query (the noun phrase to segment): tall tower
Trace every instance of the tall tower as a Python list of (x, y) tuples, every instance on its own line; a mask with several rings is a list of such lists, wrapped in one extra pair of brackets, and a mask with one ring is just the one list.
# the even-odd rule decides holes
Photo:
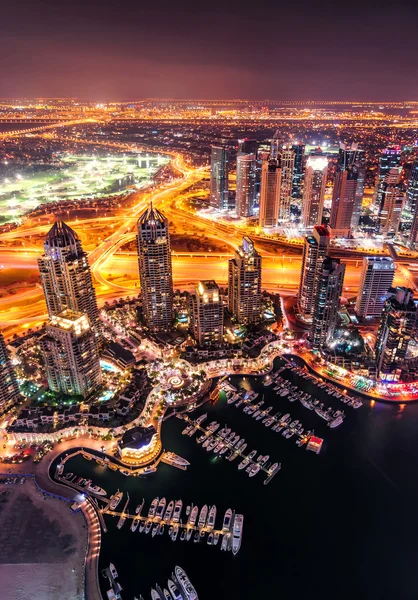
[(262, 260), (260, 255), (255, 249), (252, 241), (249, 237), (243, 236), (242, 244), (235, 252), (235, 256), (229, 261), (228, 284), (228, 302), (230, 311), (235, 317), (239, 323), (246, 324), (258, 323), (261, 318), (261, 270)]
[(378, 207), (381, 203), (382, 186), (387, 172), (392, 168), (396, 168), (400, 166), (401, 154), (401, 146), (390, 146), (382, 150), (379, 160), (378, 172), (374, 197), (374, 204)]
[(398, 231), (404, 200), (404, 196), (400, 184), (400, 168), (390, 168), (386, 173), (383, 183), (380, 189), (380, 204), (378, 208), (378, 219), (376, 228), (379, 233), (384, 234), (392, 232), (396, 235)]
[(349, 148), (344, 144), (340, 144), (339, 158), (334, 183), (330, 222), (330, 226), (334, 233), (339, 236), (346, 236), (350, 233), (354, 208), (356, 205), (357, 186), (359, 173), (356, 165), (358, 149), (356, 144), (352, 144)]
[(212, 205), (220, 210), (228, 210), (229, 186), (229, 154), (228, 150), (225, 146), (217, 145), (213, 145), (211, 151), (210, 189), (210, 202)]
[(46, 332), (40, 341), (41, 350), (43, 357), (49, 386), (51, 390), (67, 394), (74, 394), (87, 397), (101, 385), (102, 377), (94, 333), (90, 326), (89, 320), (86, 314), (67, 309), (58, 315), (52, 315), (50, 322), (46, 326)]
[(171, 327), (173, 318), (173, 289), (171, 251), (168, 221), (162, 213), (153, 207), (151, 202), (150, 206), (140, 217), (137, 224), (137, 241), (142, 307), (145, 323), (152, 332), (168, 331)]
[(252, 153), (248, 154), (238, 153), (237, 157), (236, 180), (236, 208), (237, 216), (242, 217), (249, 217), (253, 215), (256, 192), (256, 155)]
[(209, 279), (205, 281), (200, 281), (196, 288), (195, 293), (191, 298), (192, 308), (191, 315), (193, 334), (199, 346), (211, 346), (223, 343), (223, 305), (220, 296), (219, 288), (215, 281)]
[(323, 156), (309, 156), (307, 160), (306, 167), (304, 185), (302, 211), (302, 221), (303, 227), (308, 228), (321, 224), (328, 170), (328, 159)]
[(302, 261), (301, 277), (298, 298), (298, 309), (304, 319), (308, 320), (312, 317), (314, 305), (313, 303), (315, 286), (322, 263), (328, 253), (330, 241), (329, 232), (325, 226), (314, 226), (312, 235), (305, 236), (304, 243)]
[(380, 376), (389, 375), (391, 379), (395, 379), (405, 359), (409, 343), (416, 324), (417, 308), (413, 300), (413, 293), (411, 289), (402, 287), (396, 287), (389, 290), (388, 298), (385, 302), (375, 345), (376, 364), (378, 372)]
[(0, 332), (0, 414), (4, 413), (7, 410), (20, 399), (18, 383), (3, 336)]
[(406, 198), (409, 210), (414, 214), (418, 204), (418, 157), (413, 163), (410, 171), (408, 181), (406, 193)]
[(338, 312), (340, 304), (340, 297), (342, 293), (345, 270), (345, 265), (340, 263), (340, 259), (333, 259), (326, 256), (319, 270), (314, 293), (314, 305), (312, 325), (310, 336), (312, 343), (314, 349), (321, 349), (332, 341), (333, 336), (337, 321)]
[(262, 166), (260, 202), (259, 223), (260, 227), (276, 227), (278, 222), (279, 214), (281, 186), (281, 170), (278, 162), (274, 160), (269, 161), (264, 160)]
[(288, 223), (290, 219), (290, 207), (292, 196), (293, 174), (294, 170), (295, 154), (291, 147), (282, 146), (280, 150), (281, 180), (280, 200), (279, 211), (279, 221), (283, 223)]
[(301, 143), (292, 144), (292, 148), (295, 155), (292, 188), (292, 198), (302, 198), (302, 191), (304, 175), (304, 162), (305, 146)]
[(41, 280), (47, 306), (49, 317), (56, 315), (67, 309), (86, 313), (93, 328), (97, 331), (98, 327), (98, 312), (96, 296), (86, 253), (82, 249), (81, 242), (75, 231), (61, 221), (57, 221), (47, 234), (44, 245), (44, 254), (38, 261)]
[(392, 258), (386, 257), (363, 257), (363, 263), (360, 284), (355, 307), (356, 314), (362, 318), (375, 318), (381, 315), (388, 291), (392, 285), (395, 271), (395, 265)]

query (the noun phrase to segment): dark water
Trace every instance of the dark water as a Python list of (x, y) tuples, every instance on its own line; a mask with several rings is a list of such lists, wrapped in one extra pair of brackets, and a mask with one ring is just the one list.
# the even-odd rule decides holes
[(275, 411), (287, 412), (326, 439), (321, 454), (316, 455), (296, 446), (294, 439), (286, 440), (234, 407), (222, 401), (215, 406), (204, 406), (211, 418), (227, 424), (248, 440), (247, 452), (254, 448), (270, 456), (270, 461), (282, 461), (282, 469), (267, 487), (263, 485), (264, 475), (260, 474), (251, 479), (237, 468), (239, 460), (230, 463), (207, 452), (192, 439), (181, 435), (184, 423), (172, 418), (163, 425), (163, 446), (188, 459), (192, 465), (186, 473), (164, 464), (151, 480), (128, 478), (79, 458), (68, 461), (66, 470), (91, 478), (111, 494), (119, 488), (130, 492), (132, 513), (144, 495), (147, 509), (154, 496), (183, 500), (183, 504), (216, 504), (218, 508), (217, 525), (221, 526), (224, 511), (230, 507), (245, 515), (242, 548), (236, 557), (215, 547), (200, 543), (171, 541), (167, 534), (153, 538), (137, 531), (131, 534), (128, 521), (122, 530), (116, 530), (117, 519), (106, 517), (109, 530), (102, 538), (101, 569), (112, 561), (117, 568), (124, 591), (123, 600), (131, 600), (141, 593), (146, 600), (150, 598), (150, 587), (156, 583), (165, 584), (176, 563), (184, 568), (198, 591), (200, 600), (219, 599), (336, 599), (401, 600), (418, 599), (418, 520), (416, 515), (418, 498), (418, 404), (407, 406), (402, 410), (396, 406), (367, 403), (355, 412), (288, 370), (285, 375), (336, 408), (344, 408), (348, 417), (340, 428), (331, 431), (316, 414), (299, 404), (277, 396), (271, 387), (263, 387), (256, 378), (231, 377), (233, 384), (241, 382), (265, 395), (266, 405), (274, 404)]

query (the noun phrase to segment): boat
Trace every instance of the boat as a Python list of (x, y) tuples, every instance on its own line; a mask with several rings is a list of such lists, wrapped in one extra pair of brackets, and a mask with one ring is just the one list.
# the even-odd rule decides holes
[(190, 580), (184, 570), (176, 565), (174, 573), (176, 579), (180, 587), (180, 590), (183, 592), (185, 600), (198, 600), (198, 596), (196, 591), (192, 584), (191, 584)]
[(172, 515), (174, 508), (174, 502), (173, 500), (169, 502), (169, 503), (164, 516), (163, 519), (165, 522), (169, 522), (172, 516)]
[(178, 588), (176, 584), (170, 579), (168, 579), (168, 588), (172, 597), (173, 600), (182, 600), (182, 597)]
[(225, 445), (222, 447), (221, 448), (219, 452), (219, 455), (223, 455), (229, 448), (227, 445)]
[(151, 600), (162, 600), (160, 594), (153, 588), (151, 588)]
[(109, 569), (110, 573), (114, 580), (118, 578), (118, 573), (113, 563), (110, 563), (109, 565)]
[(343, 415), (339, 415), (327, 424), (331, 428), (335, 428), (342, 424), (342, 423), (344, 419)]
[(197, 418), (195, 422), (196, 425), (199, 425), (205, 421), (207, 417), (207, 413), (204, 413)]
[(146, 523), (145, 529), (145, 533), (148, 534), (151, 529), (152, 525), (152, 521), (150, 520), (149, 519)]
[(238, 552), (241, 545), (243, 528), (244, 516), (241, 514), (236, 514), (235, 516), (233, 528), (232, 551), (235, 556)]
[(223, 521), (222, 531), (224, 531), (226, 532), (230, 530), (232, 517), (232, 511), (229, 507), (225, 513)]
[(187, 524), (191, 526), (195, 526), (196, 521), (198, 514), (199, 511), (198, 506), (194, 506), (192, 509), (192, 510), (188, 519), (188, 523)]
[(193, 533), (193, 530), (187, 526), (188, 528), (187, 527), (186, 540), (188, 541), (190, 540)]
[(198, 523), (198, 527), (204, 527), (206, 523), (206, 521), (208, 510), (208, 506), (205, 504), (202, 508), (199, 515)]
[(161, 535), (164, 533), (165, 525), (161, 522), (160, 521), (159, 527), (158, 534)]
[(179, 529), (179, 524), (177, 524), (173, 527), (173, 531), (171, 537), (172, 541), (176, 541), (178, 535)]
[(244, 469), (249, 464), (250, 460), (248, 456), (247, 456), (239, 463), (238, 468), (240, 470)]
[(209, 529), (213, 529), (214, 528), (217, 510), (216, 505), (213, 505), (210, 509), (207, 521), (207, 526)]
[(141, 534), (144, 530), (146, 521), (142, 520), (139, 527), (139, 531)]
[(152, 502), (148, 512), (148, 516), (149, 518), (153, 518), (159, 502), (159, 497), (155, 497)]
[(132, 521), (132, 523), (130, 529), (133, 532), (135, 532), (138, 527), (139, 523), (139, 519), (138, 518), (134, 518)]
[(331, 421), (331, 417), (328, 412), (318, 407), (319, 408), (315, 408), (316, 415), (317, 414), (322, 418), (327, 421)]
[(221, 549), (222, 551), (226, 551), (228, 550), (231, 533), (225, 533), (223, 536), (222, 542), (221, 545)]
[(164, 455), (164, 460), (169, 464), (171, 464), (175, 466), (185, 467), (190, 466), (190, 462), (178, 455), (173, 452), (165, 452)]
[(207, 447), (211, 439), (211, 436), (208, 436), (203, 442), (202, 447), (205, 448)]
[(136, 506), (135, 513), (138, 515), (140, 515), (141, 512), (145, 502), (145, 499), (143, 498), (142, 502)]
[(269, 474), (271, 474), (275, 471), (278, 466), (278, 465), (277, 461), (276, 463), (272, 464), (269, 469)]
[(174, 510), (173, 517), (172, 519), (174, 523), (178, 523), (180, 518), (181, 512), (183, 507), (183, 503), (182, 500), (177, 500), (179, 501), (176, 501)]
[(118, 490), (115, 494), (111, 496), (109, 503), (109, 508), (114, 511), (117, 507), (122, 499), (124, 493)]
[(220, 535), (218, 531), (214, 533), (213, 545), (217, 545), (219, 540), (219, 535)]
[(154, 537), (157, 533), (159, 529), (159, 523), (155, 523), (152, 529), (152, 537)]
[(94, 494), (102, 496), (106, 496), (107, 494), (107, 492), (102, 488), (100, 486), (88, 484), (87, 491)]
[(172, 597), (169, 591), (165, 588), (163, 590), (163, 594), (164, 600), (172, 600)]
[(253, 463), (255, 464), (251, 465), (249, 472), (249, 477), (253, 477), (254, 476), (260, 471), (261, 467), (260, 463)]
[(165, 497), (160, 500), (156, 511), (155, 518), (161, 520), (163, 516), (166, 505), (166, 499)]

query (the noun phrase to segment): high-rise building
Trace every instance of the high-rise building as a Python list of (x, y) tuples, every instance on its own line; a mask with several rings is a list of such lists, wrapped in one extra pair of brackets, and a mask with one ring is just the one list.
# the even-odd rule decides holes
[(413, 290), (403, 287), (396, 287), (389, 290), (388, 297), (383, 307), (382, 316), (375, 344), (375, 350), (377, 371), (380, 376), (390, 376), (389, 379), (396, 379), (400, 369), (405, 359), (409, 343), (416, 324), (417, 308), (413, 300)]
[(356, 314), (362, 318), (375, 318), (381, 315), (388, 291), (392, 285), (395, 271), (395, 265), (392, 258), (388, 257), (363, 257), (363, 263), (360, 284), (355, 307)]
[(312, 325), (310, 335), (311, 342), (314, 349), (319, 349), (323, 348), (331, 342), (337, 322), (338, 312), (340, 304), (340, 297), (342, 293), (345, 270), (345, 264), (341, 264), (339, 259), (333, 259), (327, 256), (322, 263), (318, 273), (314, 294), (314, 303)]
[(400, 220), (404, 202), (404, 197), (400, 182), (400, 168), (390, 168), (386, 173), (383, 183), (380, 189), (380, 204), (378, 208), (378, 214), (376, 231), (384, 235), (390, 232), (397, 234), (399, 228)]
[(282, 140), (279, 129), (278, 128), (270, 141), (270, 159), (273, 160), (279, 160), (280, 156), (280, 152), (282, 144)]
[(260, 199), (259, 222), (260, 227), (276, 227), (278, 223), (280, 202), (281, 186), (281, 169), (278, 162), (274, 160), (264, 160), (262, 166)]
[(60, 314), (63, 310), (68, 309), (86, 313), (92, 326), (97, 332), (98, 326), (98, 312), (96, 296), (92, 281), (87, 255), (82, 248), (81, 242), (75, 231), (61, 221), (57, 221), (47, 234), (44, 245), (44, 254), (38, 261), (41, 281), (50, 318), (54, 315)]
[(239, 153), (237, 155), (236, 182), (236, 212), (238, 217), (249, 217), (253, 215), (254, 209), (254, 205), (256, 194), (256, 155), (252, 153), (249, 154)]
[(20, 399), (19, 388), (13, 367), (5, 342), (3, 335), (0, 332), (0, 414), (4, 413), (7, 410)]
[(357, 173), (357, 183), (351, 223), (351, 229), (356, 229), (359, 225), (361, 214), (364, 191), (366, 170), (366, 156), (365, 151), (357, 149), (354, 159), (353, 166)]
[(354, 208), (356, 203), (357, 186), (359, 173), (356, 164), (358, 151), (357, 144), (353, 144), (349, 147), (342, 143), (340, 144), (339, 157), (334, 182), (332, 203), (330, 221), (330, 226), (334, 235), (339, 236), (346, 236), (350, 233)]
[(314, 297), (315, 284), (318, 277), (319, 270), (325, 257), (327, 256), (329, 248), (330, 240), (329, 232), (325, 226), (314, 226), (312, 235), (305, 236), (303, 250), (301, 275), (298, 299), (298, 309), (303, 318), (309, 321), (312, 316), (314, 305), (313, 301)]
[(293, 176), (292, 191), (292, 198), (302, 198), (302, 191), (304, 176), (304, 169), (305, 167), (304, 162), (305, 146), (301, 143), (296, 143), (292, 145), (292, 149), (295, 155)]
[(303, 227), (308, 228), (321, 224), (328, 170), (328, 159), (324, 156), (309, 156), (307, 160), (305, 174), (303, 194), (302, 213), (302, 223)]
[(49, 386), (51, 390), (67, 394), (80, 395), (87, 398), (102, 384), (102, 377), (94, 332), (91, 328), (87, 314), (67, 309), (58, 315), (53, 315), (46, 327), (46, 334), (39, 340)]
[(246, 324), (258, 323), (261, 319), (261, 268), (262, 260), (260, 255), (255, 249), (252, 241), (249, 237), (243, 236), (242, 245), (238, 247), (233, 258), (229, 262), (228, 285), (228, 298), (229, 310), (235, 317), (239, 323)]
[(212, 205), (220, 210), (228, 210), (229, 206), (229, 151), (225, 146), (219, 145), (213, 145), (211, 151), (210, 189), (210, 202)]
[(195, 292), (191, 297), (191, 322), (194, 337), (199, 346), (211, 346), (223, 343), (223, 325), (224, 319), (223, 310), (223, 306), (218, 285), (212, 280), (205, 281), (200, 281), (196, 287)]
[(406, 199), (409, 209), (414, 216), (418, 203), (418, 157), (413, 163), (410, 170), (407, 187), (406, 194)]
[(292, 196), (293, 176), (294, 168), (295, 154), (291, 147), (289, 147), (282, 145), (279, 155), (281, 170), (281, 185), (279, 211), (279, 221), (282, 223), (289, 223), (290, 217), (290, 207)]
[(378, 170), (374, 198), (374, 204), (378, 207), (381, 203), (382, 186), (387, 172), (392, 168), (396, 168), (400, 166), (401, 154), (401, 146), (390, 146), (382, 150), (379, 160)]
[(137, 224), (137, 241), (142, 307), (144, 320), (149, 329), (154, 332), (168, 331), (171, 327), (173, 319), (173, 292), (172, 269), (171, 250), (168, 219), (159, 211), (152, 204), (140, 217)]

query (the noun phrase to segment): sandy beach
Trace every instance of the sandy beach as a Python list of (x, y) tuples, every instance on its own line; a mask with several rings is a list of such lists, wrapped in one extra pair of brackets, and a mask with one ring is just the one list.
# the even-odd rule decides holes
[(52, 497), (43, 495), (36, 487), (32, 479), (28, 477), (23, 485), (17, 484), (10, 485), (0, 484), (0, 580), (2, 584), (1, 600), (84, 600), (84, 560), (87, 542), (87, 528), (82, 514), (72, 512), (69, 504)]

